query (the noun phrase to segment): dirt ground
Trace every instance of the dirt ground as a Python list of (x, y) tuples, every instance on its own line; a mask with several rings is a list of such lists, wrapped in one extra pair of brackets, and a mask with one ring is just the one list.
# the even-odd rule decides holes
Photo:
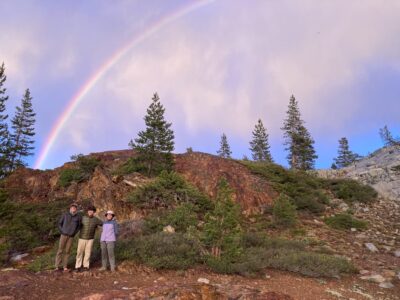
[(25, 270), (5, 269), (0, 272), (0, 300), (35, 299), (83, 299), (90, 300), (123, 299), (246, 299), (272, 299), (276, 300), (291, 299), (318, 300), (327, 299), (377, 299), (400, 299), (400, 281), (394, 282), (394, 287), (390, 289), (379, 288), (378, 284), (361, 280), (358, 275), (344, 277), (340, 279), (317, 279), (304, 277), (291, 273), (272, 270), (267, 270), (263, 278), (246, 278), (241, 276), (219, 275), (199, 269), (193, 269), (185, 271), (155, 271), (134, 265), (124, 265), (115, 273), (100, 273), (96, 267), (89, 272), (79, 273), (68, 273), (49, 271), (34, 273)]

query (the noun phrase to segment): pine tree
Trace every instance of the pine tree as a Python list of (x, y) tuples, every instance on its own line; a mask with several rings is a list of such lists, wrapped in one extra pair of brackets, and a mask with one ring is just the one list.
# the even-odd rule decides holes
[(172, 152), (174, 149), (174, 133), (171, 127), (172, 123), (167, 122), (164, 117), (165, 109), (161, 103), (158, 95), (156, 92), (152, 98), (152, 102), (147, 110), (147, 114), (144, 118), (146, 129), (139, 132), (137, 137), (133, 143), (132, 139), (129, 144), (138, 154), (140, 161), (144, 163), (146, 167), (148, 176), (157, 173), (165, 169), (169, 171), (172, 167), (173, 161), (172, 156)]
[(381, 138), (385, 146), (400, 146), (400, 138), (394, 137), (386, 125), (385, 124), (384, 128), (380, 129), (379, 132)]
[(338, 168), (342, 168), (348, 166), (352, 163), (361, 158), (361, 156), (357, 154), (352, 152), (349, 148), (349, 144), (347, 139), (348, 138), (344, 137), (339, 140), (338, 156), (334, 159), (335, 163), (335, 164)]
[(4, 62), (0, 67), (0, 177), (4, 177), (7, 173), (8, 158), (9, 142), (9, 133), (7, 120), (9, 115), (6, 113), (6, 104), (8, 97), (6, 94), (6, 89), (4, 86), (6, 79)]
[(272, 162), (272, 157), (270, 151), (270, 147), (268, 139), (268, 135), (261, 120), (262, 119), (259, 119), (252, 134), (253, 134), (253, 138), (251, 142), (250, 143), (250, 149), (252, 153), (252, 156), (253, 160), (257, 161), (261, 161)]
[(220, 145), (220, 149), (217, 152), (217, 153), (220, 157), (227, 158), (231, 158), (232, 151), (231, 153), (230, 147), (228, 143), (227, 137), (226, 136), (224, 132), (221, 137)]
[(34, 145), (33, 147), (34, 142), (33, 137), (35, 134), (34, 126), (36, 113), (34, 111), (32, 105), (32, 98), (29, 89), (27, 89), (21, 101), (21, 106), (17, 106), (15, 114), (12, 120), (12, 127), (13, 131), (10, 135), (10, 171), (14, 170), (18, 167), (27, 165), (23, 158), (33, 155)]
[(318, 156), (317, 156), (313, 145), (314, 141), (307, 129), (304, 125), (304, 121), (301, 119), (301, 115), (298, 107), (298, 103), (293, 95), (292, 95), (290, 99), (287, 113), (287, 117), (284, 122), (284, 126), (282, 128), (284, 131), (284, 138), (285, 140), (284, 145), (286, 146), (285, 150), (290, 151), (287, 157), (290, 166), (292, 169), (309, 170), (314, 168), (315, 161)]

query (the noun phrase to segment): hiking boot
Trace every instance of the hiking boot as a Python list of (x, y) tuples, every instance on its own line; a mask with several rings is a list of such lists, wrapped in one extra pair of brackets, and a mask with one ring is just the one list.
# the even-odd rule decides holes
[(102, 267), (98, 270), (101, 272), (103, 272), (107, 270), (107, 268), (103, 267)]
[(77, 268), (73, 271), (76, 273), (78, 273), (82, 272), (82, 268)]
[(71, 270), (66, 267), (64, 267), (63, 270), (64, 274), (65, 273), (71, 272), (69, 271)]
[(83, 270), (83, 272), (88, 272), (89, 270), (89, 268), (88, 267), (84, 267)]

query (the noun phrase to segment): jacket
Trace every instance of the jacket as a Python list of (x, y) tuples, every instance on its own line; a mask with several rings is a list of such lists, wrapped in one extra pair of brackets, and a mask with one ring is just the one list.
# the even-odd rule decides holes
[(80, 239), (91, 240), (89, 239), (94, 239), (96, 228), (103, 225), (102, 221), (96, 217), (83, 216), (82, 219), (80, 231), (79, 236)]
[(115, 242), (118, 234), (118, 225), (116, 221), (115, 220), (111, 220), (109, 221), (104, 221), (103, 224), (103, 228), (100, 240), (102, 242)]
[(72, 237), (74, 237), (79, 230), (81, 226), (81, 215), (77, 213), (77, 214), (73, 215), (69, 212), (65, 212), (60, 218), (58, 223), (58, 227), (61, 234)]

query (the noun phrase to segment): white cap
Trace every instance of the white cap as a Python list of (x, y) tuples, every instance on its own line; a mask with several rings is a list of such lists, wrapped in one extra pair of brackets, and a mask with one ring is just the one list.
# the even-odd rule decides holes
[(114, 216), (115, 216), (114, 212), (112, 210), (108, 210), (105, 215), (107, 216), (109, 214), (113, 215)]

